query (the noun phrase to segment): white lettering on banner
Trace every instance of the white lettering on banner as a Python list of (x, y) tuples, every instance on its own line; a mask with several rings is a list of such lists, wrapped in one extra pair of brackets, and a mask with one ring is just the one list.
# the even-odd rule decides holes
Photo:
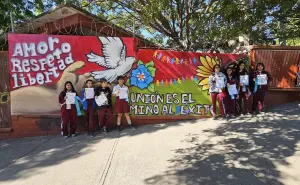
[(199, 104), (192, 98), (193, 94), (191, 93), (185, 93), (177, 94), (179, 93), (174, 93), (158, 94), (157, 92), (154, 94), (149, 94), (131, 93), (129, 97), (130, 97), (131, 111), (134, 115), (160, 115), (158, 114), (165, 115), (204, 115), (211, 113), (210, 109), (210, 105), (203, 104)]
[(31, 42), (29, 43), (17, 43), (14, 45), (13, 52), (12, 56), (10, 60), (11, 64), (11, 68), (13, 83), (14, 83), (13, 88), (24, 87), (24, 86), (51, 83), (60, 76), (61, 72), (66, 69), (68, 65), (72, 64), (74, 62), (71, 51), (72, 47), (71, 47), (70, 43), (64, 42), (60, 44), (59, 38), (49, 36), (46, 41), (42, 41), (36, 44)]

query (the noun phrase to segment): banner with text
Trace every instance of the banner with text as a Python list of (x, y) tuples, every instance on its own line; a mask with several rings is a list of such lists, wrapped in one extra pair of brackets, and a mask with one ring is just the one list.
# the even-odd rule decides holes
[(132, 66), (136, 61), (136, 51), (133, 38), (106, 37), (86, 36), (36, 35), (29, 34), (8, 34), (9, 44), (9, 61), (10, 77), (11, 99), (12, 114), (36, 114), (40, 115), (55, 114), (59, 113), (60, 108), (57, 98), (59, 93), (64, 87), (64, 83), (69, 80), (73, 83), (78, 93), (83, 89), (86, 79), (92, 79), (97, 81), (102, 78), (106, 78), (110, 82), (114, 82), (119, 75), (126, 75), (131, 70)]
[(145, 49), (138, 52), (138, 62), (134, 64), (131, 72), (130, 77), (127, 81), (127, 85), (131, 87), (130, 94), (131, 114), (136, 115), (168, 115), (172, 116), (181, 115), (207, 116), (211, 115), (211, 102), (208, 93), (208, 77), (212, 72), (214, 64), (219, 64), (224, 68), (230, 66), (235, 69), (240, 61), (244, 61), (248, 65), (248, 55), (225, 54), (205, 53), (182, 52), (159, 50), (153, 50)]

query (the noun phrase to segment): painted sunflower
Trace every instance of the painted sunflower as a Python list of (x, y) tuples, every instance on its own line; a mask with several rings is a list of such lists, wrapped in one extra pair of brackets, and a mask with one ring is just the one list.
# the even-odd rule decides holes
[(203, 91), (206, 90), (210, 89), (209, 88), (208, 82), (209, 76), (213, 71), (213, 67), (217, 64), (221, 65), (221, 61), (217, 56), (214, 58), (212, 58), (208, 56), (200, 56), (200, 60), (202, 65), (196, 67), (198, 67), (197, 72), (197, 76), (200, 76), (201, 78), (201, 79), (198, 85), (201, 86)]

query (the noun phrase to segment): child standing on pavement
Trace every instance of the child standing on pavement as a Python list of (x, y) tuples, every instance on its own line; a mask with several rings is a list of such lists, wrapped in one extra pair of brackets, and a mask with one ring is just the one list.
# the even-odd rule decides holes
[(239, 109), (239, 113), (248, 114), (249, 112), (249, 102), (248, 104), (249, 97), (251, 94), (249, 88), (249, 72), (246, 70), (244, 62), (240, 62), (238, 66), (237, 76), (238, 84), (238, 88), (239, 96), (238, 101)]
[(264, 102), (268, 89), (268, 84), (271, 80), (272, 81), (271, 75), (266, 71), (265, 72), (265, 67), (263, 63), (257, 63), (256, 68), (256, 72), (255, 70), (252, 74), (251, 80), (252, 79), (254, 84), (253, 95), (253, 101), (252, 110), (254, 114), (257, 113), (261, 113), (259, 112), (264, 111)]
[(127, 86), (125, 85), (124, 84), (124, 77), (120, 76), (117, 77), (118, 85), (114, 86), (113, 91), (113, 95), (116, 96), (115, 111), (116, 112), (118, 116), (117, 119), (118, 130), (120, 133), (121, 129), (121, 119), (123, 114), (124, 114), (129, 125), (131, 129), (134, 129), (134, 126), (133, 126), (129, 115), (130, 111), (129, 103), (128, 102), (128, 98), (129, 90)]
[[(94, 116), (96, 105), (94, 97), (92, 98), (87, 99), (86, 93), (86, 89), (85, 88), (82, 92), (83, 110), (84, 108), (85, 115), (84, 113), (86, 123), (85, 126), (87, 130), (87, 134), (91, 136), (92, 137), (94, 137), (95, 127), (95, 123)], [(87, 80), (86, 83), (86, 88), (90, 88), (94, 89), (93, 81), (91, 80)]]
[(99, 126), (102, 130), (103, 134), (107, 132), (107, 124), (111, 119), (113, 115), (112, 108), (111, 91), (109, 87), (108, 88), (107, 80), (103, 78), (101, 79), (100, 80), (100, 86), (96, 88), (95, 97), (98, 98), (98, 96), (104, 96), (102, 97), (106, 99), (105, 100), (102, 105), (98, 105), (98, 114)]
[[(66, 138), (68, 138), (70, 133), (71, 136), (74, 137), (76, 136), (76, 130), (77, 124), (76, 126), (77, 114), (75, 104), (69, 104), (66, 102), (68, 93), (76, 93), (76, 97), (77, 95), (77, 94), (72, 83), (69, 81), (67, 81), (64, 86), (64, 90), (59, 94), (59, 102), (61, 106), (61, 117), (62, 121), (61, 126), (62, 135)], [(70, 132), (69, 133), (68, 127), (69, 123), (70, 125)]]
[[(236, 106), (236, 101), (238, 97), (237, 92), (237, 81), (235, 77), (233, 75), (233, 69), (230, 67), (229, 66), (226, 70), (227, 84), (227, 95), (225, 103), (226, 113), (227, 114), (232, 117), (236, 116), (237, 111)], [(230, 94), (234, 92), (231, 92), (229, 90), (229, 88), (232, 87), (236, 90), (235, 94)]]
[(216, 108), (216, 104), (217, 100), (220, 108), (220, 110), (221, 114), (223, 118), (227, 118), (226, 117), (224, 109), (224, 101), (223, 101), (225, 97), (225, 87), (227, 82), (226, 77), (221, 71), (220, 73), (221, 67), (221, 66), (217, 64), (213, 67), (213, 72), (209, 77), (208, 81), (209, 85), (209, 91), (212, 103), (213, 111), (213, 115), (214, 119), (217, 119)]

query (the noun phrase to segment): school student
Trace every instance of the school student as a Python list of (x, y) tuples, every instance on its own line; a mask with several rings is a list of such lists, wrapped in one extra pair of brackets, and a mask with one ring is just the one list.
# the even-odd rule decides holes
[(116, 96), (115, 111), (116, 112), (118, 116), (117, 119), (118, 131), (120, 132), (122, 128), (121, 127), (121, 119), (123, 114), (124, 114), (129, 125), (131, 129), (135, 129), (131, 122), (130, 115), (129, 117), (130, 109), (128, 101), (128, 97), (129, 91), (127, 86), (125, 85), (124, 84), (124, 77), (120, 76), (117, 77), (118, 85), (114, 86), (113, 91), (113, 96)]
[(96, 88), (95, 95), (96, 98), (98, 98), (98, 96), (104, 96), (102, 97), (106, 100), (100, 105), (98, 105), (98, 114), (99, 126), (102, 130), (103, 134), (107, 132), (107, 124), (111, 119), (113, 115), (112, 108), (112, 102), (111, 98), (112, 94), (110, 88), (108, 87), (107, 80), (103, 78), (101, 79), (100, 80), (100, 86)]
[[(64, 90), (59, 94), (59, 102), (61, 106), (61, 117), (62, 121), (61, 125), (62, 135), (66, 138), (68, 138), (71, 134), (72, 138), (76, 136), (76, 130), (77, 124), (76, 126), (77, 114), (75, 104), (67, 104), (66, 99), (67, 101), (67, 93), (76, 93), (76, 97), (77, 95), (77, 94), (72, 83), (69, 81), (67, 81), (64, 86)], [(68, 130), (68, 126), (70, 123), (70, 132)]]
[[(237, 85), (238, 83), (235, 77), (234, 75), (233, 77), (233, 69), (230, 67), (229, 66), (226, 70), (227, 84), (226, 88), (227, 92), (227, 95), (225, 103), (225, 109), (226, 114), (232, 117), (236, 116), (237, 110), (236, 103), (237, 97), (238, 99)], [(236, 92), (231, 92), (229, 89), (231, 85), (234, 88), (232, 89), (236, 89)], [(232, 94), (232, 93), (236, 93), (237, 94)]]
[[(92, 137), (94, 137), (95, 133), (95, 124), (94, 115), (96, 107), (96, 105), (94, 97), (90, 98), (89, 96), (87, 99), (87, 93), (85, 88), (82, 92), (82, 97), (84, 113), (85, 113), (84, 115), (86, 123), (85, 125), (87, 130), (87, 135), (89, 135)], [(86, 86), (84, 87), (94, 89), (93, 81), (91, 80), (87, 80), (86, 82)]]
[(238, 65), (237, 77), (238, 83), (239, 99), (238, 97), (239, 113), (248, 114), (249, 114), (249, 97), (251, 94), (249, 88), (249, 72), (246, 70), (244, 62), (240, 62)]
[(217, 119), (216, 108), (216, 104), (217, 100), (220, 108), (220, 110), (221, 114), (223, 118), (227, 118), (226, 117), (224, 109), (224, 103), (223, 101), (225, 97), (225, 86), (227, 82), (226, 77), (221, 71), (220, 73), (221, 67), (221, 66), (217, 64), (213, 67), (213, 72), (209, 77), (209, 82), (208, 80), (209, 86), (209, 91), (212, 103), (213, 111), (213, 115), (214, 119)]
[(263, 63), (257, 63), (256, 68), (256, 72), (255, 70), (252, 74), (251, 80), (252, 79), (254, 84), (253, 91), (253, 101), (252, 110), (254, 114), (257, 113), (264, 111), (264, 101), (267, 94), (268, 88), (268, 83), (273, 80), (272, 79), (270, 75), (266, 70), (265, 72), (265, 67)]

